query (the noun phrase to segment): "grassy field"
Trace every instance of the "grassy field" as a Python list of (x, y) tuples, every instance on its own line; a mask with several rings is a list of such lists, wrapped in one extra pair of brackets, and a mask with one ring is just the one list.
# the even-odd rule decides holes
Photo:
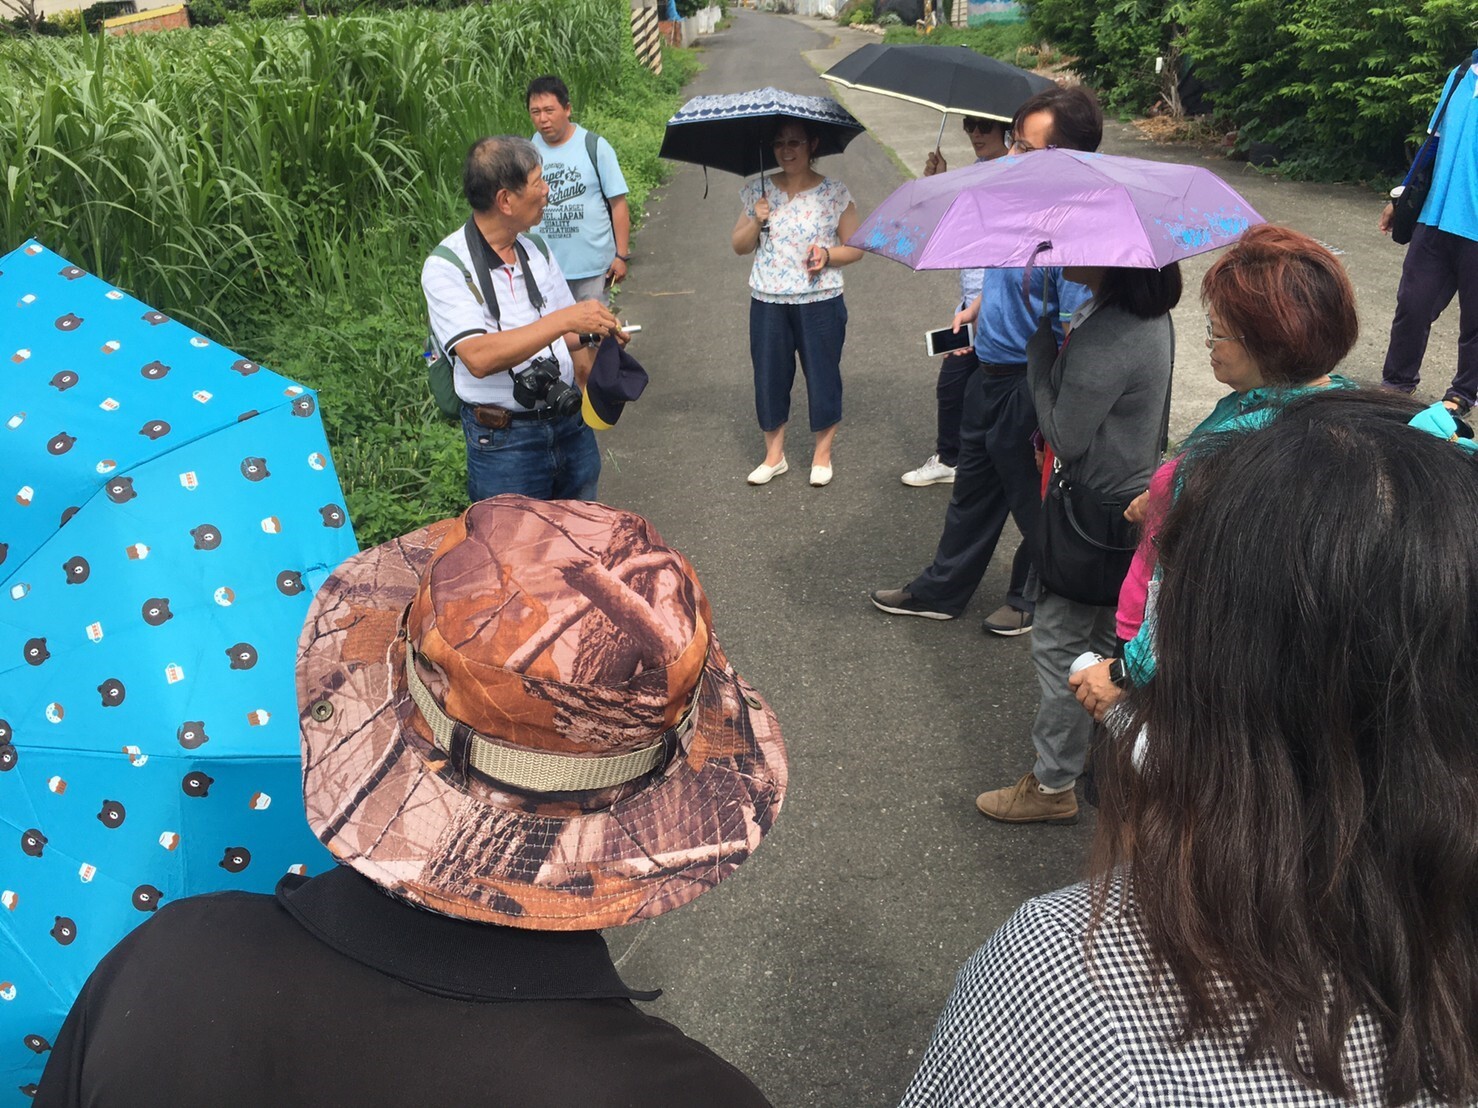
[(619, 152), (635, 212), (664, 171), (656, 155), (664, 124), (697, 64), (689, 52), (669, 52), (660, 78), (635, 62), (624, 0), (543, 0), (477, 6), (449, 12), (413, 10), (298, 21), (243, 20), (219, 28), (143, 36), (15, 40), (0, 43), (0, 89), (6, 126), (0, 134), (0, 243), (8, 250), (31, 236), (179, 319), (317, 389), (360, 542), (374, 543), (459, 509), (465, 499), (459, 434), (433, 417), (420, 354), (426, 324), (418, 271), (431, 246), (465, 218), (459, 171), (468, 145), (481, 134), (530, 132), (522, 92), (532, 76), (556, 71), (571, 85), (577, 119), (606, 136)]

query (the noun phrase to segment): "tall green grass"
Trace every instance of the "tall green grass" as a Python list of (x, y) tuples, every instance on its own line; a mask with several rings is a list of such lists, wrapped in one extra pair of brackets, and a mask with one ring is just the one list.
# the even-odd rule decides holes
[(420, 354), (426, 323), (418, 271), (431, 247), (466, 218), (460, 170), (468, 145), (483, 134), (532, 132), (522, 94), (531, 77), (554, 71), (569, 83), (578, 118), (610, 139), (620, 157), (634, 213), (665, 170), (657, 156), (663, 128), (696, 64), (689, 51), (666, 51), (661, 78), (642, 67), (632, 54), (626, 0), (508, 0), (450, 12), (414, 10), (289, 22), (247, 21), (212, 29), (118, 38), (0, 41), (0, 249), (33, 237), (176, 317), (189, 321), (249, 356), (317, 388), (335, 459), (360, 542), (379, 542), (456, 511), (466, 504), (460, 433), (434, 416)]
[(614, 89), (630, 40), (621, 0), (541, 0), (471, 7), (448, 13), (412, 11), (300, 21), (247, 21), (212, 30), (145, 36), (40, 39), (0, 44), (0, 100), (8, 116), (0, 146), (6, 176), (0, 204), (0, 240), (13, 244), (33, 235), (79, 262), (196, 322), (219, 330), (265, 293), (343, 290), (354, 254), (344, 246), (392, 211), (409, 218), (412, 227), (437, 223), (458, 206), (459, 164), (469, 142), (482, 134), (529, 130), (521, 93), (532, 76), (555, 70), (585, 96)]

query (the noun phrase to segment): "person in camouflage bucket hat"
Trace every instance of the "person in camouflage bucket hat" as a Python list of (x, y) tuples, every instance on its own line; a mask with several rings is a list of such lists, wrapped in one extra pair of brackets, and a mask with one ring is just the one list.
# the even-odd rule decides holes
[(548, 930), (603, 928), (659, 915), (711, 888), (751, 853), (779, 813), (787, 782), (784, 744), (772, 711), (729, 665), (713, 632), (710, 609), (692, 566), (640, 517), (592, 503), (501, 496), (473, 505), (467, 512), (349, 559), (319, 589), (300, 640), (299, 679), (305, 797), (310, 825), (337, 858), (401, 898), (442, 913), (479, 921)]
[(705, 1104), (705, 1108), (768, 1108), (763, 1092), (719, 1055), (631, 1002), (656, 998), (623, 983), (598, 928), (650, 918), (687, 902), (730, 874), (772, 827), (787, 789), (786, 751), (773, 712), (730, 666), (713, 632), (711, 610), (690, 564), (639, 517), (593, 503), (502, 496), (345, 561), (317, 592), (299, 641), (298, 678), (304, 793), (309, 824), (341, 864), (315, 877), (289, 872), (272, 895), (231, 892), (167, 902), (107, 956), (90, 977), (52, 1049), (35, 1103), (278, 1105), (452, 1103), (544, 1106)]

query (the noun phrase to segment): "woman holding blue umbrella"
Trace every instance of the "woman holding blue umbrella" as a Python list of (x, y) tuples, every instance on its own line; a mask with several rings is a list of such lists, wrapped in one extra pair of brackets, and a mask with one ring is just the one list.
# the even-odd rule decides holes
[(847, 319), (840, 268), (862, 257), (861, 249), (843, 244), (858, 228), (859, 216), (847, 186), (814, 170), (819, 137), (803, 119), (781, 120), (771, 141), (779, 172), (747, 182), (740, 190), (742, 211), (730, 238), (736, 254), (756, 256), (751, 271), (750, 341), (756, 393), (756, 411), (765, 442), (765, 459), (746, 478), (751, 485), (763, 485), (787, 471), (784, 441), (797, 355), (807, 383), (809, 421), (815, 437), (810, 484), (823, 487), (832, 481), (832, 445), (842, 414), (841, 358)]

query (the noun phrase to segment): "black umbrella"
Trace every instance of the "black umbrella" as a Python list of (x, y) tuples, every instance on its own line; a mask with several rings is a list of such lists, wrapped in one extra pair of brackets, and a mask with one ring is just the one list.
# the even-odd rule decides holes
[(767, 87), (749, 92), (696, 97), (688, 102), (669, 120), (660, 151), (662, 157), (747, 176), (779, 167), (770, 143), (777, 128), (786, 121), (803, 121), (819, 140), (817, 156), (841, 153), (850, 141), (865, 130), (864, 126), (831, 98), (802, 96)]
[(822, 74), (823, 79), (848, 87), (903, 99), (949, 113), (974, 115), (1010, 124), (1018, 107), (1034, 94), (1055, 86), (1051, 80), (960, 46), (894, 45), (866, 44)]

